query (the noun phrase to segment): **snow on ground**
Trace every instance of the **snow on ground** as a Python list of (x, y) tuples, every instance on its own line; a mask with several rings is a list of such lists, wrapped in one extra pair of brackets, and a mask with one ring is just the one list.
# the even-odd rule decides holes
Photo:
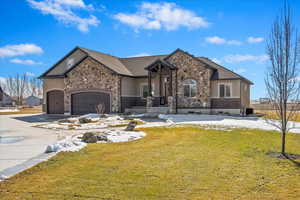
[[(210, 115), (182, 114), (178, 114), (174, 115), (170, 114), (164, 115), (166, 114), (160, 114), (158, 118), (166, 120), (168, 123), (179, 124), (191, 124), (202, 125), (215, 126), (233, 128), (248, 128), (253, 129), (274, 130), (278, 130), (273, 124), (278, 124), (280, 123), (276, 120), (268, 120), (256, 117), (238, 117), (218, 115)], [(289, 126), (291, 128), (290, 132), (296, 133), (300, 133), (300, 123), (298, 122), (291, 122), (290, 121)]]
[(16, 109), (0, 109), (0, 112), (18, 112), (20, 110)]
[[(83, 143), (80, 138), (81, 138), (83, 134), (78, 135), (74, 136), (69, 136), (64, 139), (59, 141), (54, 144), (50, 145), (46, 148), (46, 153), (55, 152), (73, 152), (78, 151), (83, 148), (87, 145), (84, 141)], [(99, 141), (99, 143), (104, 143), (108, 142), (111, 143), (126, 142), (136, 140), (146, 136), (146, 133), (139, 131), (126, 131), (115, 129), (117, 130), (104, 130), (103, 133), (107, 138), (108, 141)]]
[[(50, 129), (54, 129), (59, 130), (57, 129), (68, 130), (81, 130), (98, 129), (109, 128), (107, 127), (116, 126), (122, 124), (127, 124), (129, 121), (125, 119), (118, 115), (114, 114), (106, 115), (106, 117), (100, 118), (98, 114), (88, 114), (86, 115), (81, 115), (83, 116), (69, 118), (61, 121), (53, 122), (45, 124), (39, 125), (37, 127)], [(78, 121), (82, 118), (84, 118), (91, 121), (88, 123), (81, 123)], [(138, 120), (140, 119), (136, 119), (134, 120)]]
[(147, 135), (145, 133), (141, 131), (127, 131), (116, 129), (114, 130), (106, 130), (103, 132), (107, 137), (108, 141), (113, 143), (122, 142), (126, 142), (136, 140), (141, 138)]
[(66, 137), (66, 138), (55, 143), (56, 144), (48, 145), (48, 147), (46, 149), (46, 153), (55, 152), (63, 152), (61, 151), (69, 152), (73, 152), (78, 151), (86, 146), (86, 143), (82, 142), (81, 141), (81, 140), (76, 137)]

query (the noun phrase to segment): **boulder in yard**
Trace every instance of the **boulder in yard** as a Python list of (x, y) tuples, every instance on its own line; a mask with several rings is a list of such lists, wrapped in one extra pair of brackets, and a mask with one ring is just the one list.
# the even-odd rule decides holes
[(127, 126), (125, 130), (126, 131), (133, 131), (137, 124), (135, 121), (130, 121)]
[(98, 140), (97, 134), (93, 132), (87, 132), (83, 134), (82, 139), (81, 137), (82, 142), (89, 143), (96, 143)]
[(103, 141), (108, 142), (109, 141), (106, 134), (102, 133), (98, 134), (97, 137), (98, 141)]
[(87, 123), (91, 123), (92, 121), (92, 119), (90, 118), (82, 117), (78, 119), (81, 124)]

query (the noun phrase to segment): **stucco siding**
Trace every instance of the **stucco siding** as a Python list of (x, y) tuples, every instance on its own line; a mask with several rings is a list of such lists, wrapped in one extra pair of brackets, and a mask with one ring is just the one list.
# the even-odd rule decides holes
[(219, 98), (219, 84), (229, 84), (231, 87), (231, 97), (229, 98), (240, 98), (240, 80), (214, 80), (216, 81), (211, 81), (211, 98)]
[(138, 96), (137, 95), (137, 91), (136, 86), (137, 88), (136, 84), (137, 80), (134, 78), (126, 77), (122, 77), (121, 80), (121, 96), (132, 97)]
[(244, 81), (241, 81), (241, 104), (243, 108), (246, 108), (250, 106), (250, 85)]
[(45, 105), (46, 101), (47, 93), (48, 92), (52, 90), (64, 90), (65, 86), (64, 79), (62, 78), (57, 78), (53, 79), (43, 79), (43, 102)]

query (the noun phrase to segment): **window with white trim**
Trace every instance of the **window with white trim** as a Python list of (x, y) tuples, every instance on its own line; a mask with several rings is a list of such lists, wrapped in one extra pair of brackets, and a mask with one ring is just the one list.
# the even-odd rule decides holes
[(197, 92), (197, 81), (192, 79), (186, 79), (186, 81), (185, 79), (183, 83), (184, 91), (184, 97), (195, 97)]
[(219, 84), (219, 96), (220, 98), (231, 97), (231, 86), (228, 84)]

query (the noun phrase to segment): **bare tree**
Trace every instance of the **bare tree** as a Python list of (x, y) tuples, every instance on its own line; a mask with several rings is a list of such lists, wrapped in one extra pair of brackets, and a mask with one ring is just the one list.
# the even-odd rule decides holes
[[(267, 91), (272, 105), (275, 109), (279, 122), (269, 121), (281, 131), (281, 154), (286, 155), (285, 149), (286, 143), (286, 135), (292, 127), (292, 123), (290, 122), (293, 118), (298, 103), (300, 91), (298, 74), (300, 73), (297, 68), (299, 63), (299, 42), (296, 29), (291, 20), (291, 10), (289, 5), (286, 1), (281, 14), (274, 22), (267, 43), (267, 53), (270, 59), (271, 65), (268, 69), (265, 81)], [(288, 109), (287, 104), (292, 101), (295, 103)]]
[(98, 114), (100, 118), (104, 117), (105, 115), (104, 116), (105, 110), (105, 105), (103, 103), (99, 103), (96, 107), (97, 114)]
[(17, 74), (13, 77), (13, 76), (8, 77), (6, 80), (6, 90), (11, 97), (16, 98), (17, 105), (22, 105), (23, 99), (28, 86), (28, 77), (26, 73), (25, 73), (21, 75)]
[(37, 77), (32, 77), (32, 78), (28, 80), (27, 95), (30, 96), (30, 95), (35, 96), (40, 96), (42, 91), (42, 82), (41, 80), (36, 78)]

